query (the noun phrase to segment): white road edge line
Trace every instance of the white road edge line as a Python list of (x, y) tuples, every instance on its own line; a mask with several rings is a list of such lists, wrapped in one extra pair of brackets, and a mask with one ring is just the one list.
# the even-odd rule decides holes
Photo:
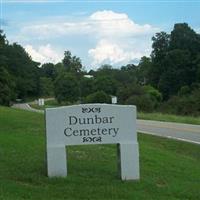
[(198, 142), (190, 140), (177, 137), (170, 136), (166, 136), (157, 134), (151, 132), (139, 130), (137, 130), (137, 132), (144, 133), (144, 134), (148, 134), (156, 136), (158, 136), (166, 138), (173, 139), (181, 141), (190, 142), (190, 143), (199, 144), (200, 146), (200, 142)]
[(165, 136), (170, 139), (174, 139), (187, 142), (198, 144), (200, 144), (200, 142), (198, 142), (186, 139), (173, 137), (174, 136)]

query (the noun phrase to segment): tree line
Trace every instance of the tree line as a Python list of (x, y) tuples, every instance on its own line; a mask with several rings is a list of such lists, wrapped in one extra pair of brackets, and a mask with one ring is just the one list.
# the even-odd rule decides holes
[(40, 63), (34, 62), (24, 49), (23, 47), (16, 43), (10, 45), (2, 31), (0, 33), (0, 104), (4, 105), (8, 105), (17, 99), (21, 99), (25, 100), (31, 97), (42, 97), (54, 96), (60, 104), (85, 103), (110, 103), (111, 99), (111, 95), (118, 97), (118, 103), (123, 104), (132, 104), (137, 105), (138, 110), (148, 112), (156, 111), (187, 115), (187, 114), (200, 115), (200, 35), (185, 23), (174, 24), (174, 27), (170, 34), (163, 32), (156, 33), (152, 39), (152, 51), (150, 57), (142, 57), (138, 65), (132, 64), (128, 64), (119, 68), (114, 68), (110, 65), (103, 65), (95, 71), (90, 69), (89, 73), (85, 71), (80, 58), (72, 55), (70, 51), (65, 51), (63, 60), (56, 64), (50, 63), (46, 63), (40, 66)]

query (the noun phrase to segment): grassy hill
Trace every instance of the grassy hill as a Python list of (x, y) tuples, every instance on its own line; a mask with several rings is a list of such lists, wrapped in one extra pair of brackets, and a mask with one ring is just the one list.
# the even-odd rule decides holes
[(45, 157), (45, 150), (44, 115), (39, 113), (35, 113), (3, 107), (0, 107), (0, 199), (4, 200), (33, 199), (41, 200), (66, 199), (127, 199), (164, 200), (193, 199), (195, 200), (200, 198), (200, 146), (192, 144), (141, 134), (139, 134), (141, 176), (141, 180), (136, 182), (132, 181), (126, 182), (121, 181), (117, 175), (117, 169), (116, 150), (115, 145), (75, 146), (67, 148), (68, 154), (68, 170), (69, 174), (67, 178), (53, 178), (51, 179), (46, 176)]

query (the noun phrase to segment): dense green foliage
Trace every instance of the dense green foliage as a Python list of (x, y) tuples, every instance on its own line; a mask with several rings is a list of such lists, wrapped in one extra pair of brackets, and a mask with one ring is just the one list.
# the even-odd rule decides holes
[(13, 44), (9, 44), (2, 32), (1, 30), (0, 33), (0, 56), (1, 80), (0, 80), (4, 87), (4, 91), (1, 90), (1, 97), (0, 95), (1, 101), (0, 99), (1, 104), (6, 105), (16, 98), (25, 98), (29, 96), (36, 96), (38, 95), (39, 87), (39, 76), (38, 63), (34, 62), (31, 58), (21, 46), (15, 43)]
[(12, 82), (11, 76), (10, 75), (6, 69), (0, 66), (0, 105), (8, 105), (10, 104), (10, 100), (13, 99), (14, 96), (13, 91), (14, 86)]
[(1, 149), (0, 154), (0, 199), (7, 200), (22, 200), (20, 199), (39, 200), (90, 199), (97, 199), (101, 200), (106, 199), (128, 199), (132, 200), (137, 199), (143, 200), (168, 199), (186, 199), (195, 200), (199, 199), (200, 193), (199, 187), (200, 175), (200, 149), (199, 145), (176, 141), (148, 135), (139, 134), (140, 158), (140, 171), (141, 177), (140, 181), (128, 181), (124, 182), (119, 179), (117, 171), (117, 154), (115, 145), (88, 145), (67, 147), (68, 163), (68, 178), (54, 178), (50, 179), (46, 176), (45, 153), (44, 116), (42, 114), (8, 108), (4, 107), (0, 107), (0, 145)]
[(73, 74), (67, 73), (63, 73), (59, 75), (55, 81), (55, 96), (59, 103), (66, 102), (74, 102), (78, 100), (79, 94), (80, 93), (79, 89), (79, 85), (77, 79)]
[[(197, 33), (185, 23), (175, 24), (171, 33), (160, 32), (155, 34), (152, 39), (152, 52), (150, 57), (142, 57), (138, 65), (128, 64), (116, 69), (109, 65), (105, 64), (95, 71), (93, 69), (88, 73), (85, 71), (80, 58), (72, 55), (70, 51), (65, 51), (63, 60), (57, 64), (45, 63), (39, 67), (38, 63), (34, 62), (21, 46), (17, 44), (9, 44), (2, 32), (0, 32), (0, 85), (3, 85), (0, 90), (0, 104), (9, 105), (11, 101), (17, 98), (25, 99), (26, 97), (36, 96), (50, 97), (55, 96), (59, 103), (70, 103), (70, 104), (83, 102), (87, 103), (98, 102), (110, 102), (109, 98), (113, 95), (118, 97), (118, 103), (123, 104), (135, 104), (139, 111), (151, 112), (155, 111), (186, 115), (200, 115), (200, 35)], [(84, 75), (91, 75), (89, 77)]]
[(199, 72), (200, 62), (199, 58), (200, 54), (200, 35), (193, 30), (185, 23), (181, 24), (175, 24), (173, 31), (169, 34), (162, 32), (157, 34), (153, 38), (152, 64), (150, 68), (148, 77), (150, 77), (149, 83), (160, 90), (163, 95), (164, 99), (169, 99), (172, 95), (176, 95), (182, 86), (190, 86), (195, 83), (199, 83)]
[(85, 103), (111, 103), (111, 97), (103, 91), (99, 91), (95, 92), (87, 96), (84, 100)]

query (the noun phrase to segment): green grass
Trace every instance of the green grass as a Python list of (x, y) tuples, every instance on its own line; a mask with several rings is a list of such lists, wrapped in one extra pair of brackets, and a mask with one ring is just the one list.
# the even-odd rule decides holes
[(5, 200), (34, 199), (38, 200), (71, 199), (111, 199), (166, 200), (197, 200), (200, 196), (200, 146), (188, 143), (176, 141), (148, 135), (139, 134), (140, 155), (141, 177), (140, 181), (129, 181), (125, 182), (121, 181), (117, 175), (116, 149), (115, 145), (98, 145), (74, 146), (68, 148), (68, 170), (69, 174), (67, 178), (51, 178), (46, 177), (45, 157), (44, 115), (39, 113), (35, 113), (3, 107), (0, 107), (0, 199)]
[(158, 121), (175, 122), (180, 123), (195, 124), (200, 125), (200, 115), (199, 117), (187, 116), (179, 116), (170, 114), (156, 113), (144, 113), (140, 112), (138, 113), (138, 117), (139, 119), (152, 120)]

